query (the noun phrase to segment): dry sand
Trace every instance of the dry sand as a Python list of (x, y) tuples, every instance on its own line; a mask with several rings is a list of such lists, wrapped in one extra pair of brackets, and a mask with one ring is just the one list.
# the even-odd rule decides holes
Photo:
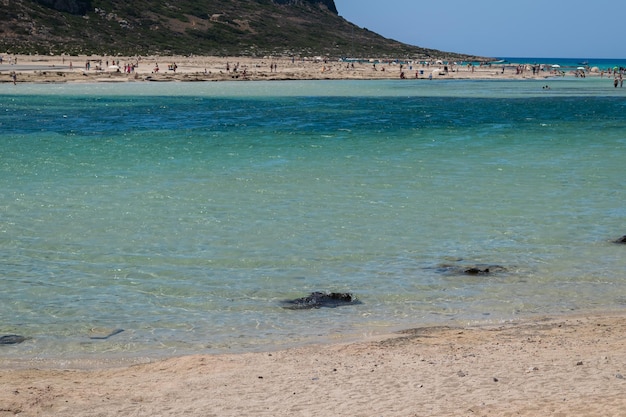
[[(138, 81), (211, 81), (234, 80), (300, 80), (323, 79), (399, 79), (402, 72), (407, 79), (421, 78), (468, 79), (521, 79), (554, 77), (555, 73), (549, 69), (534, 74), (529, 66), (523, 66), (524, 71), (518, 72), (518, 65), (507, 66), (502, 72), (502, 65), (468, 67), (461, 65), (444, 65), (436, 62), (411, 64), (387, 63), (358, 62), (350, 63), (309, 58), (305, 59), (232, 57), (228, 58), (199, 56), (195, 57), (97, 57), (91, 56), (73, 57), (17, 55), (19, 56), (5, 56), (0, 68), (0, 84), (13, 82), (11, 73), (16, 72), (16, 82), (93, 82)], [(137, 65), (133, 72), (127, 73), (123, 70), (128, 63)], [(172, 64), (176, 64), (176, 70), (169, 69)], [(86, 68), (87, 61), (91, 65)], [(591, 76), (600, 74), (590, 73)]]
[(358, 343), (310, 346), (274, 352), (227, 355), (199, 355), (167, 359), (141, 365), (95, 370), (8, 369), (0, 370), (0, 416), (274, 416), (617, 416), (623, 416), (626, 411), (626, 315), (607, 314), (593, 317), (566, 317), (486, 327), (424, 328)]

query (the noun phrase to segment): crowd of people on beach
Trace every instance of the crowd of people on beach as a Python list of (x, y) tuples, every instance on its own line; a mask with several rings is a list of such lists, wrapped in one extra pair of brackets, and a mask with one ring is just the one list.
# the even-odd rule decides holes
[[(542, 64), (520, 64), (503, 61), (489, 62), (485, 61), (463, 62), (443, 59), (413, 60), (376, 59), (358, 59), (346, 58), (335, 60), (324, 57), (290, 57), (286, 58), (268, 57), (246, 60), (242, 62), (223, 61), (219, 64), (207, 58), (190, 56), (181, 58), (182, 62), (172, 60), (165, 68), (169, 75), (168, 79), (186, 79), (193, 76), (195, 80), (210, 79), (265, 79), (314, 79), (318, 78), (329, 79), (376, 79), (380, 78), (421, 79), (451, 78), (455, 79), (470, 78), (544, 78), (572, 76), (578, 78), (586, 78), (591, 76), (608, 77), (615, 87), (622, 86), (626, 68), (622, 67), (598, 68), (587, 65), (576, 67)], [(35, 80), (40, 76), (50, 77), (54, 75), (62, 77), (64, 82), (69, 80), (70, 74), (75, 71), (70, 57), (65, 55), (57, 58), (63, 65), (58, 72), (46, 74), (46, 70), (22, 69), (24, 65), (36, 67), (42, 61), (41, 67), (55, 67), (55, 59), (47, 56), (34, 58), (0, 55), (0, 64), (16, 65), (19, 57), (21, 66), (11, 69), (17, 74), (10, 74), (6, 71), (4, 80), (15, 83)], [(103, 57), (86, 57), (82, 74), (86, 76), (92, 74), (107, 77), (106, 73), (122, 73), (126, 75), (134, 74), (134, 79), (143, 79), (140, 75), (139, 63), (150, 68), (152, 75), (144, 78), (149, 79), (164, 72), (156, 61), (152, 67), (145, 61), (153, 59), (140, 57), (120, 59), (114, 59)], [(200, 66), (195, 72), (193, 68)]]

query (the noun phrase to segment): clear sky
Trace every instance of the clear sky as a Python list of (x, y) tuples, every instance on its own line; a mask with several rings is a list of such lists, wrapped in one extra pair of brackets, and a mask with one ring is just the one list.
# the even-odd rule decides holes
[(624, 36), (626, 25), (626, 0), (443, 0), (334, 0), (340, 16), (362, 28), (366, 28), (383, 36), (413, 45), (445, 51), (492, 57), (626, 58), (626, 42)]

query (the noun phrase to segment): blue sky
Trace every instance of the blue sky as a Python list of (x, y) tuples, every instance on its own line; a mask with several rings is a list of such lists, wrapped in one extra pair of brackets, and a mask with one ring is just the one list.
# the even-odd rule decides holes
[(626, 25), (626, 2), (622, 0), (603, 1), (591, 0), (366, 0), (335, 0), (335, 4), (341, 16), (360, 27), (366, 28), (387, 37), (409, 44), (446, 51), (493, 57), (626, 58), (626, 43), (623, 38)]

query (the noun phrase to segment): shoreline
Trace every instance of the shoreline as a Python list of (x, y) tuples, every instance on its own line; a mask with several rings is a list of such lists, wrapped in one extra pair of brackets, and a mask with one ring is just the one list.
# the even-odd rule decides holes
[(244, 415), (291, 416), (295, 415), (408, 416), (511, 415), (533, 416), (575, 413), (580, 416), (618, 415), (626, 404), (623, 391), (626, 386), (626, 347), (623, 342), (626, 329), (626, 312), (609, 312), (602, 314), (570, 315), (480, 326), (444, 326), (416, 328), (353, 342), (306, 346), (268, 352), (233, 354), (199, 354), (161, 359), (146, 363), (83, 370), (64, 368), (3, 368), (0, 395), (0, 415), (43, 416), (47, 415), (100, 416), (127, 414), (142, 416), (170, 414), (235, 416)]
[[(369, 328), (356, 332), (329, 334), (301, 339), (294, 339), (286, 343), (272, 343), (246, 348), (234, 348), (214, 349), (210, 347), (189, 349), (111, 350), (76, 351), (71, 353), (52, 352), (44, 357), (41, 353), (27, 352), (17, 356), (15, 350), (19, 350), (22, 344), (39, 337), (25, 334), (16, 335), (25, 340), (14, 344), (0, 345), (0, 369), (30, 369), (53, 370), (67, 369), (79, 371), (92, 371), (98, 369), (113, 369), (165, 361), (181, 357), (200, 355), (205, 356), (252, 355), (308, 348), (358, 344), (397, 338), (417, 330), (453, 329), (490, 330), (497, 328), (513, 328), (519, 326), (532, 326), (547, 322), (564, 321), (619, 317), (626, 321), (626, 310), (597, 310), (593, 309), (574, 312), (548, 313), (537, 315), (523, 315), (517, 318), (493, 321), (489, 320), (473, 320), (457, 319), (444, 322), (420, 322), (413, 325), (391, 325)], [(2, 355), (2, 349), (12, 349), (11, 355)], [(116, 342), (115, 338), (103, 337), (111, 343)], [(93, 331), (106, 333), (109, 329), (97, 329)], [(124, 333), (124, 329), (117, 329), (116, 333)], [(1, 334), (15, 336), (9, 331)]]
[(523, 63), (513, 64), (474, 65), (449, 63), (442, 61), (412, 63), (382, 62), (372, 60), (350, 61), (331, 61), (320, 59), (307, 59), (193, 56), (189, 57), (176, 56), (166, 57), (119, 57), (18, 55), (3, 58), (0, 68), (0, 83), (127, 82), (151, 81), (156, 82), (190, 81), (205, 82), (212, 81), (257, 80), (335, 80), (408, 79), (487, 79), (542, 79), (566, 76), (609, 77), (601, 69), (589, 68), (585, 71), (569, 69), (552, 68), (546, 65), (538, 66)]

